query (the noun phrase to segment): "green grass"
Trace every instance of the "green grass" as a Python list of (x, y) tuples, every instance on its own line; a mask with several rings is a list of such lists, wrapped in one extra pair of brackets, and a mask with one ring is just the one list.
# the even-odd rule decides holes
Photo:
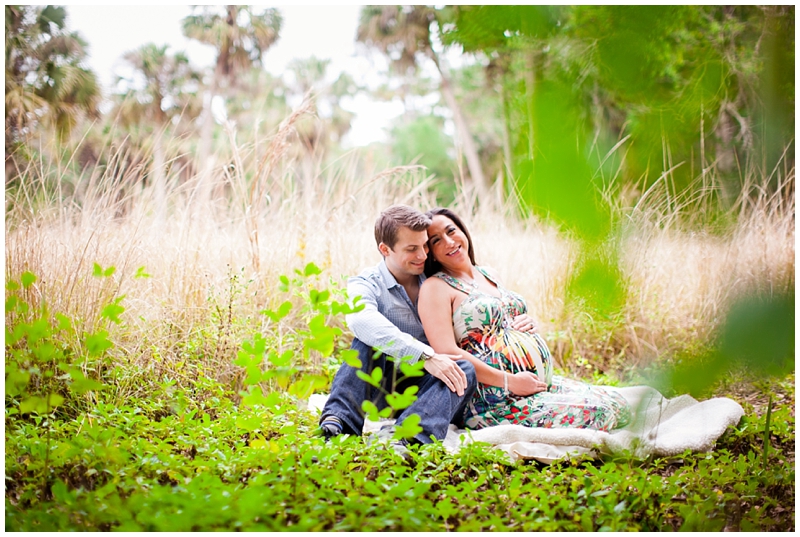
[[(315, 435), (317, 417), (302, 408), (310, 393), (327, 391), (338, 363), (348, 360), (345, 335), (336, 325), (346, 310), (338, 287), (320, 288), (319, 269), (312, 263), (281, 280), (281, 291), (291, 299), (261, 313), (273, 323), (268, 330), (244, 330), (248, 337), (227, 335), (226, 351), (219, 354), (219, 342), (202, 341), (181, 351), (182, 361), (170, 361), (159, 368), (142, 368), (126, 349), (109, 340), (109, 330), (128, 330), (126, 301), (112, 292), (100, 295), (94, 321), (81, 323), (37, 301), (38, 278), (28, 271), (6, 282), (5, 397), (6, 531), (202, 531), (267, 530), (386, 531), (549, 531), (794, 530), (794, 375), (750, 381), (744, 370), (731, 371), (707, 389), (714, 395), (731, 396), (744, 406), (747, 415), (720, 438), (713, 453), (641, 460), (628, 456), (567, 460), (548, 466), (533, 462), (508, 463), (500, 451), (484, 444), (471, 444), (452, 455), (440, 444), (412, 448), (413, 460), (407, 463), (385, 446), (365, 443), (362, 437), (341, 437), (327, 443)], [(225, 376), (202, 357), (211, 350), (227, 363)], [(114, 268), (94, 267), (95, 282), (107, 285)], [(602, 382), (616, 383), (613, 372), (586, 371)], [(229, 325), (250, 325), (227, 310)], [(195, 337), (212, 339), (215, 331), (200, 332)]]
[[(317, 418), (285, 398), (271, 408), (238, 406), (227, 388), (206, 378), (190, 391), (165, 388), (158, 396), (115, 405), (101, 401), (73, 419), (6, 417), (6, 531), (124, 530), (129, 531), (304, 530), (367, 531), (549, 531), (644, 531), (699, 530), (789, 531), (794, 529), (794, 405), (775, 406), (767, 464), (762, 462), (764, 415), (749, 414), (719, 440), (713, 453), (647, 460), (617, 459), (566, 461), (548, 466), (527, 462), (508, 464), (497, 450), (481, 444), (472, 444), (451, 455), (439, 444), (413, 449), (413, 462), (407, 463), (382, 445), (368, 445), (359, 437), (341, 437), (328, 444), (314, 434)], [(772, 386), (774, 392), (794, 401), (793, 378)]]

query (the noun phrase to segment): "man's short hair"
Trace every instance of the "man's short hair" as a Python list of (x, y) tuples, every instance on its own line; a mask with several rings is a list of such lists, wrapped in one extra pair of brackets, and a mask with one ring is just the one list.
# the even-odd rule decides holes
[(406, 227), (414, 231), (423, 231), (427, 229), (431, 223), (431, 219), (419, 211), (407, 205), (393, 205), (382, 212), (375, 222), (375, 234), (376, 244), (385, 243), (389, 248), (393, 249), (397, 241), (398, 236), (398, 232), (401, 227)]

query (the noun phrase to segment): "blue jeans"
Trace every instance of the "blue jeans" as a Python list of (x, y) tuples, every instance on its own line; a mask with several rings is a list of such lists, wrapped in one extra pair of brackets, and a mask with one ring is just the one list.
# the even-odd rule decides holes
[[(380, 354), (376, 355), (373, 349), (359, 340), (354, 338), (351, 348), (358, 351), (362, 370), (369, 375), (376, 366), (383, 370), (382, 388), (389, 393), (396, 392), (401, 393), (408, 387), (416, 384), (419, 388), (416, 401), (409, 407), (400, 411), (396, 417), (396, 423), (401, 424), (404, 419), (412, 414), (419, 414), (422, 431), (413, 438), (421, 443), (432, 443), (431, 436), (441, 441), (445, 438), (450, 422), (463, 428), (464, 411), (476, 388), (477, 382), (474, 366), (468, 360), (457, 360), (457, 364), (467, 376), (467, 387), (462, 397), (451, 391), (444, 383), (427, 372), (422, 377), (411, 377), (399, 382), (394, 379), (402, 376), (398, 368), (395, 372), (394, 362), (387, 360), (386, 355)], [(358, 369), (343, 363), (334, 378), (331, 388), (331, 393), (321, 414), (322, 418), (329, 416), (336, 416), (342, 421), (344, 433), (361, 435), (365, 419), (362, 410), (362, 401), (371, 400), (380, 410), (388, 406), (385, 400), (385, 393), (359, 379), (356, 373)]]

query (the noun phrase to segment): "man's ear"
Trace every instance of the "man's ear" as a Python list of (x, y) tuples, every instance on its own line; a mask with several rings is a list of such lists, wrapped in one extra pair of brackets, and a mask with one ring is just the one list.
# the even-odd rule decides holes
[(389, 254), (390, 249), (385, 243), (381, 242), (380, 244), (379, 242), (378, 249), (379, 251), (383, 257), (387, 257)]

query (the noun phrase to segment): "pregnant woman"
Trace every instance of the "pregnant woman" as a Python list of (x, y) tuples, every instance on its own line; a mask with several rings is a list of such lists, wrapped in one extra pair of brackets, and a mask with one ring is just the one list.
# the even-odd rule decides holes
[(476, 266), (472, 242), (466, 227), (459, 217), (449, 209), (437, 208), (426, 213), (433, 220), (428, 230), (428, 257), (425, 269), (427, 278), (420, 291), (418, 309), (425, 333), (430, 344), (437, 353), (461, 356), (474, 364), (479, 385), (466, 410), (466, 426), (473, 429), (502, 424), (517, 424), (532, 427), (570, 427), (596, 429), (606, 431), (626, 425), (630, 419), (630, 410), (625, 399), (614, 391), (553, 375), (551, 355), (545, 342), (536, 332), (535, 322), (528, 316), (526, 303), (520, 295), (504, 288), (490, 268)]

